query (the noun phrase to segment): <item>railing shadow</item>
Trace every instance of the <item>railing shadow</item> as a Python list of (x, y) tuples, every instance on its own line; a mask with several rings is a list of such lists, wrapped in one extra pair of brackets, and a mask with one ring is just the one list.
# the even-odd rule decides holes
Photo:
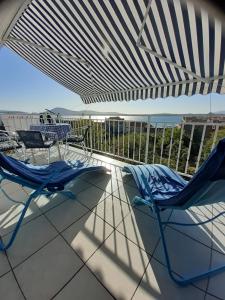
[[(117, 241), (116, 234), (117, 234), (106, 222), (102, 220), (101, 229), (99, 235), (98, 223), (100, 218), (96, 216), (93, 212), (89, 210), (78, 220), (70, 224), (67, 229), (71, 232), (68, 233), (67, 239), (76, 252), (84, 262), (87, 262), (97, 249), (101, 247), (101, 251), (125, 273), (134, 281), (138, 284), (141, 279), (141, 277), (136, 268), (135, 262), (132, 258), (128, 239), (125, 239), (127, 260), (126, 262), (119, 255), (119, 250), (120, 246)], [(140, 236), (142, 241), (142, 245), (137, 245), (139, 250), (139, 255), (143, 270), (145, 270), (147, 266), (144, 250), (149, 254), (149, 258), (153, 254), (160, 240), (158, 236), (158, 242), (154, 241), (155, 247), (153, 251), (149, 251), (149, 242), (151, 242), (151, 227), (148, 231), (144, 226), (143, 219), (143, 212), (136, 208), (133, 208), (133, 230), (136, 237)], [(142, 280), (141, 287), (145, 290), (153, 297), (157, 299), (166, 299), (167, 295), (167, 287), (165, 284), (165, 276), (162, 276), (162, 270), (155, 267), (155, 266), (150, 259), (150, 264), (154, 274), (154, 279), (150, 278), (147, 276)], [(97, 192), (93, 195), (87, 195), (87, 203), (89, 197), (92, 198), (92, 203), (93, 207), (98, 204), (104, 192), (104, 186), (101, 189), (96, 189)], [(202, 238), (198, 239), (203, 240), (210, 239), (211, 234), (208, 228), (204, 226), (204, 231), (200, 228), (196, 228), (196, 235)], [(62, 196), (59, 194), (50, 199), (42, 209), (46, 211), (52, 208), (53, 202), (58, 203), (55, 205), (61, 205), (60, 200)], [(111, 249), (105, 245), (104, 240), (110, 235), (114, 235), (114, 247)], [(104, 275), (98, 267), (95, 272), (100, 279), (104, 282)], [(197, 248), (192, 250), (195, 256), (201, 258), (202, 252)], [(127, 190), (127, 200), (132, 204), (133, 193), (131, 196), (129, 189)], [(150, 285), (152, 280), (156, 280), (160, 293), (154, 288), (156, 287)], [(186, 213), (185, 221), (193, 222), (193, 219)], [(104, 184), (106, 188), (110, 177), (109, 176), (105, 176)], [(62, 211), (62, 218), (65, 213), (69, 212), (70, 208), (69, 207)], [(194, 217), (196, 221), (200, 221), (201, 219), (196, 213)], [(157, 227), (157, 225), (153, 215), (147, 217), (152, 219)], [(182, 255), (182, 250), (177, 249), (177, 255)], [(90, 243), (88, 247), (90, 253), (87, 253), (86, 242)], [(125, 183), (124, 188), (126, 192), (127, 185)], [(123, 224), (126, 220), (126, 215), (122, 223)], [(168, 275), (167, 279), (172, 282)], [(80, 245), (76, 240), (80, 240)], [(77, 200), (79, 201), (79, 192)], [(65, 201), (74, 201), (69, 199)], [(85, 201), (81, 203), (85, 205)], [(62, 231), (66, 231), (65, 227)], [(184, 235), (189, 233), (185, 232)], [(219, 239), (217, 242), (220, 243)]]
[[(129, 278), (138, 284), (142, 276), (136, 266), (135, 261), (130, 248), (132, 244), (128, 239), (123, 238), (113, 227), (108, 224), (96, 214), (90, 213), (85, 214), (79, 221), (77, 221), (73, 224), (63, 233), (73, 248), (83, 261), (87, 263), (90, 258), (94, 255), (97, 250), (101, 251), (102, 257), (106, 256), (111, 262)], [(139, 267), (144, 271), (148, 262), (148, 255), (138, 247), (137, 248), (137, 254), (139, 257)], [(107, 275), (97, 265), (94, 272), (101, 282), (107, 286)], [(103, 187), (95, 197), (94, 201), (96, 206), (104, 191)], [(121, 248), (120, 240), (121, 236), (125, 244), (123, 245), (124, 253), (126, 253), (126, 258), (121, 256), (120, 248)], [(102, 210), (106, 210), (105, 202), (113, 200), (110, 198), (103, 200)], [(110, 248), (105, 241), (108, 237), (112, 238), (112, 243)], [(112, 223), (115, 224), (115, 214), (119, 211), (115, 211), (112, 214), (113, 218)], [(122, 207), (123, 203), (121, 201), (118, 210), (123, 209)], [(125, 299), (119, 291), (117, 292), (120, 294), (119, 299)], [(108, 182), (106, 175), (105, 186)], [(82, 201), (82, 205), (86, 203)], [(106, 211), (102, 214), (105, 215)], [(120, 201), (118, 199), (114, 201)], [(155, 295), (157, 298), (157, 293)]]

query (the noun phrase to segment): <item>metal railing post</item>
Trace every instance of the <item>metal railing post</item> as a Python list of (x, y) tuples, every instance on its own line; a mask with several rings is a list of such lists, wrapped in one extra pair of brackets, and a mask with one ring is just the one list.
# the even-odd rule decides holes
[(204, 123), (203, 128), (201, 139), (201, 143), (200, 144), (198, 156), (196, 166), (195, 172), (197, 172), (197, 170), (198, 170), (201, 158), (202, 151), (203, 147), (204, 140), (205, 138), (206, 128), (207, 124), (205, 124)]
[(90, 133), (89, 137), (90, 141), (89, 139), (90, 144), (91, 154), (91, 156), (93, 152), (92, 137), (92, 128), (91, 119), (91, 115), (89, 115), (89, 119)]
[[(129, 162), (144, 163), (162, 163), (170, 166), (181, 174), (191, 177), (194, 170), (197, 171), (202, 161), (215, 146), (225, 126), (225, 120), (220, 118), (207, 122), (201, 119), (202, 115), (197, 119), (198, 115), (191, 115), (190, 120), (168, 121), (158, 121), (154, 119), (159, 115), (123, 115), (132, 118), (118, 119), (112, 116), (108, 119), (100, 119), (90, 113), (84, 117), (82, 114), (70, 117), (60, 117), (60, 122), (69, 123), (74, 130), (79, 129), (78, 134), (83, 134), (83, 130), (79, 127), (86, 125), (90, 125), (90, 129), (86, 138), (88, 145), (88, 149), (92, 155), (93, 151), (104, 154), (110, 155), (115, 158), (122, 159)], [(4, 113), (1, 117), (6, 130), (13, 131), (17, 129), (29, 129), (30, 124), (39, 124), (39, 116), (36, 114), (10, 115)], [(196, 129), (203, 127), (202, 134), (200, 130), (195, 136)], [(200, 135), (200, 141), (196, 139)], [(133, 153), (130, 152), (133, 146)], [(203, 115), (205, 118), (209, 115)], [(168, 152), (168, 160), (166, 160)], [(187, 139), (190, 135), (190, 140)]]
[(148, 160), (148, 156), (149, 142), (150, 126), (151, 117), (150, 115), (148, 116), (147, 129), (146, 143), (145, 148), (145, 158), (144, 160), (146, 164)]

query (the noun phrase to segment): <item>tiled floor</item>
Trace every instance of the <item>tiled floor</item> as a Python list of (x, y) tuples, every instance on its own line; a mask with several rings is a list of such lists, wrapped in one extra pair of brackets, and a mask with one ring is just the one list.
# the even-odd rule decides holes
[[(93, 155), (92, 162), (107, 166), (112, 171), (107, 173), (91, 173), (83, 175), (70, 184), (69, 188), (76, 194), (76, 200), (69, 199), (64, 196), (57, 194), (49, 198), (42, 196), (35, 200), (30, 207), (13, 246), (5, 252), (0, 252), (0, 299), (8, 300), (27, 299), (76, 299), (80, 300), (93, 299), (99, 300), (116, 299), (132, 299), (136, 300), (153, 299), (225, 299), (225, 272), (210, 279), (206, 279), (184, 288), (177, 286), (168, 276), (156, 219), (146, 206), (133, 207), (131, 201), (138, 192), (131, 177), (123, 173), (121, 167), (125, 164), (99, 155)], [(173, 273), (179, 276), (207, 270), (211, 266), (217, 266), (225, 263), (225, 242), (223, 218), (212, 224), (194, 228), (180, 228), (169, 226), (164, 227), (173, 265)], [(3, 182), (0, 194), (0, 232), (3, 242), (7, 241), (20, 214), (22, 205), (11, 200), (24, 201), (30, 191), (10, 182)], [(167, 211), (163, 212), (163, 219), (175, 221), (192, 222), (200, 221), (225, 208), (222, 203), (213, 207), (196, 208), (189, 212)], [(70, 154), (70, 158), (82, 157), (79, 152), (72, 150)], [(37, 163), (43, 163), (43, 155), (36, 155)]]

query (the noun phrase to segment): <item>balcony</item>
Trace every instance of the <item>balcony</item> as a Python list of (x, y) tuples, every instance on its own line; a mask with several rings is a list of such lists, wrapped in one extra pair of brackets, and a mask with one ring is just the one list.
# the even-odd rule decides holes
[[(183, 289), (172, 282), (168, 275), (157, 224), (153, 213), (145, 206), (133, 207), (132, 202), (133, 197), (139, 194), (135, 184), (131, 177), (122, 172), (122, 167), (128, 163), (144, 162), (147, 152), (147, 162), (151, 161), (178, 165), (178, 171), (190, 177), (192, 169), (191, 146), (196, 129), (202, 127), (200, 145), (197, 153), (203, 153), (205, 143), (211, 148), (223, 130), (223, 123), (167, 125), (155, 125), (151, 123), (124, 121), (110, 119), (104, 123), (101, 119), (84, 119), (68, 120), (73, 127), (80, 127), (88, 122), (92, 122), (92, 130), (87, 141), (89, 147), (95, 152), (92, 156), (91, 163), (104, 165), (111, 171), (106, 174), (86, 174), (73, 181), (68, 188), (78, 196), (75, 201), (56, 194), (50, 198), (41, 196), (32, 203), (15, 242), (11, 248), (4, 253), (0, 253), (0, 288), (3, 299), (90, 299), (224, 299), (224, 273), (198, 282)], [(225, 260), (224, 216), (217, 221), (195, 228), (178, 227), (169, 225), (164, 228), (169, 245), (169, 249), (174, 267), (173, 271), (178, 277), (182, 274), (190, 275), (195, 272), (206, 271), (210, 267), (221, 265)], [(0, 231), (2, 239), (6, 241), (16, 222), (22, 206), (19, 202), (25, 200), (31, 191), (12, 183), (2, 181), (0, 215)], [(163, 219), (178, 222), (201, 222), (225, 209), (224, 202), (215, 205), (196, 208), (183, 212), (169, 210), (164, 212)], [(189, 159), (185, 161), (185, 169), (180, 169), (184, 134), (186, 125), (192, 138), (188, 139)], [(82, 150), (70, 146), (67, 159), (84, 159)], [(179, 132), (178, 154), (175, 162), (173, 154), (175, 131)], [(45, 155), (41, 151), (35, 154), (36, 164), (46, 163)], [(167, 130), (171, 133), (167, 154), (170, 154), (170, 160), (164, 156)], [(55, 148), (51, 161), (58, 160), (58, 152)], [(156, 147), (158, 139), (161, 143), (160, 149)], [(210, 138), (210, 143), (206, 143), (206, 136)], [(62, 154), (65, 146), (60, 146)], [(146, 134), (150, 136), (147, 144)], [(155, 133), (152, 140), (151, 132)], [(121, 142), (124, 146), (120, 149)]]
[[(172, 168), (184, 176), (190, 178), (198, 169), (201, 164), (208, 156), (219, 140), (225, 136), (225, 115), (170, 115), (162, 117), (162, 115), (136, 115), (114, 116), (88, 115), (90, 116), (62, 117), (60, 122), (70, 124), (72, 129), (78, 134), (82, 134), (82, 127), (86, 125), (91, 125), (91, 129), (87, 137), (86, 143), (89, 150), (121, 161), (134, 164), (153, 163), (157, 163), (166, 165)], [(3, 121), (6, 129), (12, 131), (19, 129), (30, 129), (30, 124), (39, 124), (39, 115), (6, 115), (2, 116)]]

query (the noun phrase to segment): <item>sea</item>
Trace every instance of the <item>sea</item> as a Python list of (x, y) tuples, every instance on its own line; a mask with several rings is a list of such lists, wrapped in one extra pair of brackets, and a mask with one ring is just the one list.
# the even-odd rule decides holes
[[(165, 124), (165, 123), (172, 126), (172, 125), (176, 125), (181, 123), (183, 118), (181, 117), (183, 116), (175, 115), (153, 115), (152, 117), (151, 115), (150, 122), (154, 126), (157, 122), (157, 126), (160, 127), (160, 125)], [(124, 115), (126, 116), (120, 115), (115, 115), (115, 117), (119, 117), (123, 119), (128, 121), (145, 122), (147, 123), (148, 121), (148, 116), (143, 115), (137, 116), (130, 116)], [(92, 119), (100, 122), (110, 117), (114, 117), (111, 115), (98, 115), (96, 116), (91, 116)], [(87, 118), (87, 116), (83, 116), (83, 117), (75, 115), (76, 116), (65, 116), (65, 118), (69, 117), (70, 118), (76, 118), (74, 119), (81, 118)]]

